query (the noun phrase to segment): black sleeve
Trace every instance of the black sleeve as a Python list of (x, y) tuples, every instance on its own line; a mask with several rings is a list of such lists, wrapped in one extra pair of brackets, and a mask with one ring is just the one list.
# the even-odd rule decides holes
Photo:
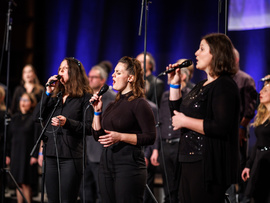
[(85, 131), (86, 135), (91, 135), (92, 133), (92, 124), (94, 112), (93, 108), (90, 104), (89, 106), (89, 100), (91, 97), (91, 95), (85, 95), (83, 99), (82, 110), (84, 118), (80, 121), (69, 118), (66, 118), (66, 124), (62, 127), (64, 128), (74, 132), (76, 132), (76, 134), (83, 134), (84, 127), (85, 125)]
[(239, 95), (237, 85), (232, 82), (226, 82), (229, 80), (220, 80), (215, 86), (212, 93), (211, 98), (209, 99), (213, 101), (208, 101), (208, 107), (207, 111), (213, 114), (204, 120), (203, 124), (205, 136), (212, 137), (226, 138), (229, 133), (231, 133), (231, 129), (235, 127), (235, 122), (239, 122)]

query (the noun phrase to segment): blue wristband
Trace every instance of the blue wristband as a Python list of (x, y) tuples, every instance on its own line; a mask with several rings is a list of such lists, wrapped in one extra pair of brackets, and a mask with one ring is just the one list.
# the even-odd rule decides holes
[(39, 152), (38, 155), (43, 155), (43, 153), (41, 152)]
[(46, 91), (46, 95), (49, 96), (52, 94)]
[(102, 112), (94, 112), (94, 115), (99, 116), (100, 116)]
[(170, 87), (176, 89), (180, 89), (181, 85), (178, 85), (170, 84)]

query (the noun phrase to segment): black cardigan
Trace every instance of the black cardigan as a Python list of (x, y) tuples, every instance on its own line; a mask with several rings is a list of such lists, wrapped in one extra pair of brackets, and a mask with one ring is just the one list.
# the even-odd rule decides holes
[[(202, 159), (203, 162), (204, 178), (206, 186), (212, 183), (217, 183), (226, 186), (236, 183), (239, 164), (238, 134), (240, 104), (239, 92), (236, 84), (230, 76), (220, 76), (219, 78), (212, 82), (211, 86), (207, 94), (207, 109), (203, 124), (205, 135), (203, 135), (204, 139), (204, 145)], [(179, 111), (182, 99), (177, 100), (179, 101), (170, 101), (170, 107), (172, 113), (174, 109)], [(197, 84), (202, 86), (205, 81), (203, 81)]]

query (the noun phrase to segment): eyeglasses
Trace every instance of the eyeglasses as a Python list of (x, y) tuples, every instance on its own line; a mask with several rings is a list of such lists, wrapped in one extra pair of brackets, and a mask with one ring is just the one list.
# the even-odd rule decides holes
[(89, 79), (95, 79), (100, 78), (100, 76), (88, 76)]
[(20, 98), (20, 101), (26, 102), (30, 102), (30, 100), (28, 99)]

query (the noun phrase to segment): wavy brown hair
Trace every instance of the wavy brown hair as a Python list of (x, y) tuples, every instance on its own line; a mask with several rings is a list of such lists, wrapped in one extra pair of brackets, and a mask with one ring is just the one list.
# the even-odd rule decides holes
[[(126, 65), (126, 70), (127, 70), (129, 74), (134, 76), (134, 80), (131, 83), (133, 96), (132, 94), (131, 98), (130, 96), (128, 100), (131, 101), (136, 98), (143, 97), (144, 97), (144, 84), (145, 86), (144, 77), (144, 71), (141, 67), (140, 63), (136, 58), (132, 58), (127, 56), (123, 56), (118, 62), (118, 63), (122, 63)], [(118, 94), (116, 96), (116, 100), (117, 102), (120, 98), (121, 93), (119, 91)]]
[(205, 36), (201, 39), (205, 39), (210, 48), (210, 53), (212, 54), (213, 58), (211, 64), (212, 71), (211, 69), (210, 74), (212, 76), (230, 75), (234, 75), (237, 71), (235, 60), (235, 56), (233, 51), (234, 47), (229, 37), (224, 34), (220, 33), (213, 33)]
[[(60, 81), (57, 85), (53, 96), (56, 96), (60, 91), (64, 94), (69, 94), (70, 97), (81, 97), (86, 93), (91, 93), (93, 92), (89, 85), (88, 79), (83, 65), (81, 62), (73, 57), (67, 57), (62, 61), (66, 60), (68, 65), (68, 71), (69, 79), (64, 86)], [(59, 66), (58, 73), (60, 69), (60, 67)]]

